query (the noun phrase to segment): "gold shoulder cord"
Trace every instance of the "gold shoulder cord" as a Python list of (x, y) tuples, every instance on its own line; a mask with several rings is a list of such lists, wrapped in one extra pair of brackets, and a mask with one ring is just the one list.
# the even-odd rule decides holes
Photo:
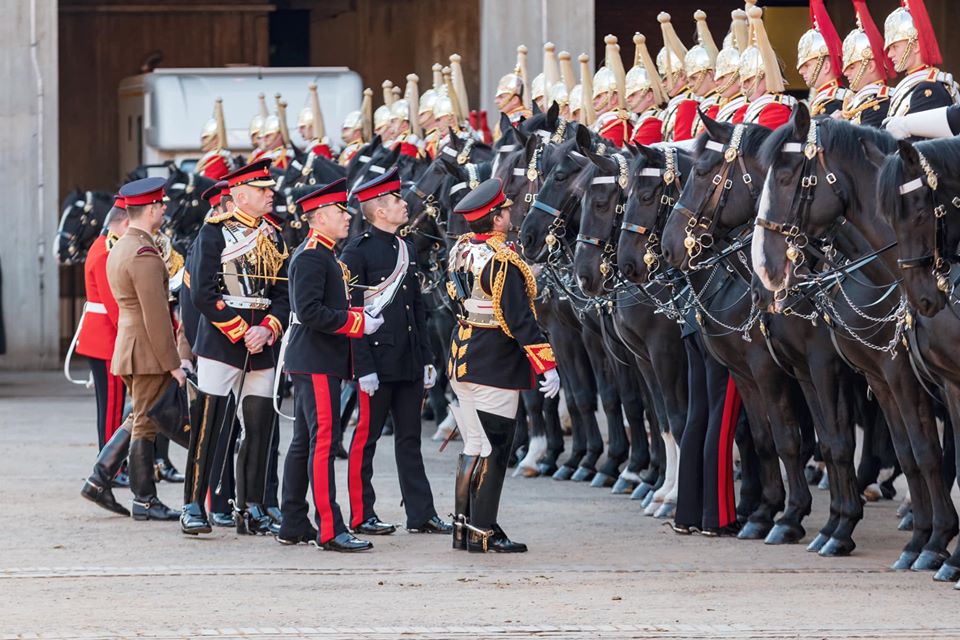
[(529, 306), (536, 319), (536, 313), (534, 303), (537, 293), (537, 287), (535, 277), (527, 264), (513, 251), (506, 246), (502, 238), (496, 236), (487, 240), (487, 244), (495, 249), (493, 282), (491, 289), (491, 294), (494, 317), (506, 335), (510, 338), (514, 338), (504, 318), (501, 302), (507, 271), (510, 263), (516, 266), (524, 277)]

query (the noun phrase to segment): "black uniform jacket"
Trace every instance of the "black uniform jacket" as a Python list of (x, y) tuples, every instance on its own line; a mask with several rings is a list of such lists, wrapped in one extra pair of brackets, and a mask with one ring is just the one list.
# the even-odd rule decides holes
[(185, 259), (183, 282), (178, 294), (181, 322), (185, 336), (192, 350), (196, 343), (199, 324), (203, 319), (192, 300), (191, 280), (197, 247), (196, 241)]
[[(434, 361), (428, 344), (425, 311), (422, 303), (419, 274), (414, 247), (410, 242), (401, 237), (371, 226), (367, 231), (353, 238), (343, 250), (342, 259), (347, 266), (354, 283), (366, 286), (379, 286), (394, 271), (397, 261), (399, 242), (407, 242), (408, 264), (400, 287), (393, 300), (382, 312), (384, 323), (377, 332), (358, 341), (354, 346), (354, 374), (358, 378), (376, 371), (381, 382), (410, 381), (423, 377), (423, 365)], [(357, 287), (352, 292), (352, 303), (362, 308), (365, 289)]]
[[(195, 355), (219, 361), (238, 368), (243, 367), (248, 352), (242, 338), (249, 327), (260, 325), (268, 328), (274, 333), (274, 342), (279, 340), (287, 324), (290, 308), (288, 296), (287, 269), (288, 261), (284, 260), (275, 278), (266, 278), (256, 281), (259, 288), (257, 296), (271, 299), (270, 307), (264, 310), (232, 308), (222, 299), (227, 292), (223, 280), (223, 267), (221, 255), (226, 245), (222, 225), (241, 223), (253, 228), (260, 225), (259, 221), (235, 209), (234, 214), (221, 218), (209, 218), (201, 228), (196, 241), (195, 253), (190, 274), (190, 288), (194, 305), (202, 317), (198, 324), (196, 342), (192, 345)], [(273, 349), (265, 348), (259, 353), (250, 355), (248, 370), (270, 369), (276, 365)], [(278, 224), (270, 218), (265, 218), (274, 230), (272, 240), (279, 253), (284, 253), (286, 249)]]
[(333, 240), (312, 229), (309, 235), (294, 253), (290, 263), (290, 299), (296, 319), (291, 325), (284, 360), (284, 369), (291, 373), (325, 374), (341, 378), (351, 378), (351, 345), (355, 345), (363, 334), (363, 309), (349, 309), (344, 267), (335, 257)]
[[(527, 280), (518, 263), (519, 257), (514, 261), (504, 261), (494, 258), (481, 271), (481, 285), (485, 293), (492, 296), (497, 275), (505, 269), (500, 305), (504, 322), (510, 335), (501, 328), (480, 328), (461, 323), (454, 328), (451, 343), (451, 351), (448, 363), (448, 376), (460, 381), (507, 389), (532, 389), (537, 375), (556, 367), (553, 351), (542, 332), (531, 307), (531, 297), (527, 287)], [(484, 241), (482, 236), (476, 236), (473, 241)]]

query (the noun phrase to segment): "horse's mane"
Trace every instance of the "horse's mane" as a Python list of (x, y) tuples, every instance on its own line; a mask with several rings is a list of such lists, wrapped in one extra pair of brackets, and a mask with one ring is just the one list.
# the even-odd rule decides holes
[[(761, 151), (764, 144), (768, 139), (772, 132), (766, 127), (755, 124), (746, 124), (743, 136), (741, 139), (740, 148), (741, 154), (752, 156), (761, 156)], [(693, 154), (698, 157), (704, 150), (708, 142), (712, 139), (708, 133), (703, 133), (695, 139)], [(722, 123), (718, 122), (717, 125), (722, 127), (732, 134), (733, 129), (735, 125), (727, 123)]]
[[(900, 153), (889, 153), (881, 168), (877, 185), (877, 199), (882, 213), (888, 222), (892, 222), (903, 214), (903, 202), (898, 189), (905, 182), (903, 162)], [(960, 138), (946, 138), (919, 142), (914, 145), (917, 151), (924, 155), (932, 170), (941, 176), (951, 176), (960, 162)]]

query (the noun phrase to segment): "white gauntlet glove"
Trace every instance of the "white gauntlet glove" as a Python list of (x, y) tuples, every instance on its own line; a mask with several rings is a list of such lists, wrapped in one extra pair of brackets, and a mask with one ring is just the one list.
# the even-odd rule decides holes
[(371, 316), (368, 312), (364, 311), (364, 335), (369, 335), (374, 333), (384, 324), (384, 320), (381, 315)]
[(372, 396), (379, 389), (379, 379), (377, 373), (375, 372), (360, 377), (358, 381), (360, 389), (369, 396)]
[(557, 369), (550, 369), (544, 373), (544, 379), (540, 384), (540, 392), (544, 394), (545, 397), (550, 398), (556, 397), (560, 390), (560, 378)]
[(430, 389), (435, 385), (437, 377), (437, 372), (435, 367), (431, 364), (424, 365), (424, 374), (423, 379), (424, 389)]

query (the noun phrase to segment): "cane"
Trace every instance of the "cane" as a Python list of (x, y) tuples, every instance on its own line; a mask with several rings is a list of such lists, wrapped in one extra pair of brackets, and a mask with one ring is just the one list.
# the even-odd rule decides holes
[[(235, 403), (230, 420), (230, 427), (228, 443), (232, 443), (235, 435), (235, 430), (241, 397), (250, 357), (250, 351), (247, 350), (238, 388)], [(226, 451), (218, 475), (218, 483), (214, 492), (218, 496), (222, 496), (223, 479), (228, 460), (232, 458), (232, 451)]]

